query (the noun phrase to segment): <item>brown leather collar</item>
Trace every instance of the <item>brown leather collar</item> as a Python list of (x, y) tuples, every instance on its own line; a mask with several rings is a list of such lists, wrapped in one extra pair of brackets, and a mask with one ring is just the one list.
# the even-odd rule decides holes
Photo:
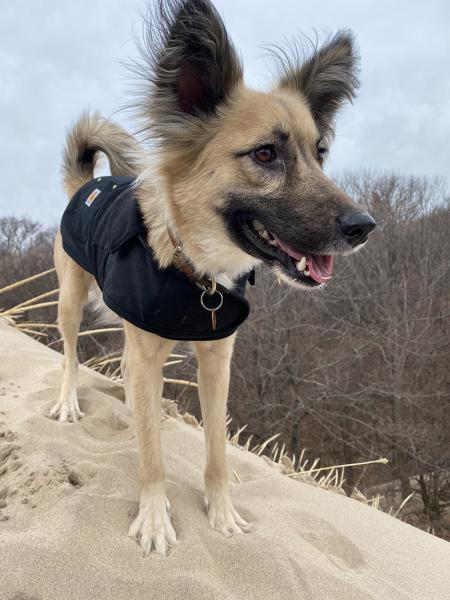
[(210, 295), (214, 294), (216, 290), (216, 280), (213, 274), (211, 277), (203, 276), (199, 276), (196, 272), (191, 260), (185, 255), (182, 249), (181, 242), (179, 242), (170, 227), (167, 227), (168, 234), (174, 249), (172, 260), (172, 264), (179, 270), (183, 272), (190, 279)]

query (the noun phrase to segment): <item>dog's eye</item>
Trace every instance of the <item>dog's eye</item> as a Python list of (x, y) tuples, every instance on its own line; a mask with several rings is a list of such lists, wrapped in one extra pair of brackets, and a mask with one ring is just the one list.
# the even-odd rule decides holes
[(266, 164), (273, 162), (276, 158), (276, 154), (272, 146), (266, 146), (258, 149), (252, 152), (252, 157), (258, 162)]
[(320, 140), (317, 145), (317, 158), (321, 165), (324, 161), (328, 152), (328, 147), (324, 142), (323, 140)]

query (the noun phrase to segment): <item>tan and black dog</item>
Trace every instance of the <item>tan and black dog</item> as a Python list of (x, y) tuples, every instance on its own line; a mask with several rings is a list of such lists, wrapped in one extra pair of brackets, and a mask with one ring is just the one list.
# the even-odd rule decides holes
[[(120, 127), (95, 115), (83, 115), (68, 136), (63, 167), (65, 186), (69, 198), (91, 179), (98, 150), (108, 155), (112, 175), (133, 177), (133, 193), (146, 226), (146, 240), (161, 270), (170, 268), (175, 256), (182, 257), (195, 281), (221, 282), (223, 291), (260, 263), (270, 266), (286, 283), (305, 288), (322, 287), (331, 279), (334, 255), (351, 253), (364, 244), (375, 223), (368, 213), (362, 212), (347, 195), (325, 176), (322, 167), (333, 133), (334, 117), (344, 103), (353, 99), (358, 83), (358, 59), (351, 32), (342, 30), (305, 56), (298, 48), (277, 54), (278, 76), (270, 92), (253, 91), (244, 85), (242, 66), (219, 15), (208, 0), (161, 0), (149, 21), (147, 38), (141, 49), (145, 61), (140, 67), (141, 93), (137, 103), (144, 130), (154, 149), (147, 157)], [(130, 528), (130, 535), (137, 539), (146, 554), (154, 550), (164, 555), (177, 540), (170, 518), (160, 440), (160, 405), (163, 386), (162, 366), (176, 342), (142, 329), (124, 318), (125, 344), (123, 371), (126, 392), (133, 407), (139, 444), (141, 489), (139, 513)], [(249, 530), (247, 524), (234, 508), (229, 492), (226, 458), (226, 408), (234, 334), (222, 339), (193, 341), (199, 362), (198, 380), (206, 443), (205, 500), (210, 526), (227, 536)], [(94, 276), (65, 253), (60, 233), (55, 242), (55, 262), (60, 283), (59, 325), (64, 342), (65, 361), (61, 396), (50, 414), (61, 421), (82, 417), (77, 398), (77, 335), (90, 288), (95, 287)], [(90, 206), (99, 190), (84, 203)]]

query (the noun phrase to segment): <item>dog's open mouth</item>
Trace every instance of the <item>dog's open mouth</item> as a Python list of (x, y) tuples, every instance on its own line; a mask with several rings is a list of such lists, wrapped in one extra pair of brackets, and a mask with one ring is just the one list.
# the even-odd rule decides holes
[(294, 248), (275, 234), (271, 232), (258, 220), (243, 221), (242, 228), (247, 239), (264, 261), (278, 264), (287, 276), (301, 283), (311, 286), (317, 286), (326, 283), (332, 278), (333, 262), (333, 256), (328, 254), (316, 254), (303, 252), (299, 249)]

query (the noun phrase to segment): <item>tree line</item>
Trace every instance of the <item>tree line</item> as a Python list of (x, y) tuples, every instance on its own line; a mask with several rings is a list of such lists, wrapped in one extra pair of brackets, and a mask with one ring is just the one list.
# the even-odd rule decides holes
[[(349, 470), (346, 475), (349, 492), (355, 485), (367, 493), (384, 489), (395, 482), (403, 499), (413, 491), (421, 500), (425, 517), (445, 537), (450, 538), (450, 254), (450, 202), (445, 182), (435, 179), (382, 174), (360, 173), (343, 177), (338, 183), (376, 218), (378, 226), (365, 248), (356, 254), (337, 258), (334, 278), (325, 291), (311, 293), (286, 288), (265, 268), (257, 272), (256, 286), (247, 293), (252, 307), (251, 316), (238, 333), (232, 370), (229, 410), (236, 428), (247, 423), (246, 432), (258, 441), (277, 433), (290, 452), (297, 454), (304, 447), (312, 457), (320, 456), (323, 465), (365, 461), (383, 456), (389, 459), (389, 467), (369, 469), (360, 482), (358, 470)], [(52, 266), (52, 240), (54, 232), (28, 220), (4, 217), (0, 219), (0, 287)], [(80, 338), (81, 359), (120, 348), (120, 339), (111, 335), (99, 340)], [(198, 407), (192, 389), (166, 388), (166, 396), (175, 397), (194, 414)], [(175, 377), (195, 379), (194, 358), (171, 368)], [(0, 298), (1, 305), (19, 302), (31, 293), (20, 288)], [(33, 291), (38, 295), (57, 282), (34, 282)], [(56, 311), (44, 308), (40, 318), (54, 321)], [(56, 334), (49, 331), (49, 337), (54, 343)]]

